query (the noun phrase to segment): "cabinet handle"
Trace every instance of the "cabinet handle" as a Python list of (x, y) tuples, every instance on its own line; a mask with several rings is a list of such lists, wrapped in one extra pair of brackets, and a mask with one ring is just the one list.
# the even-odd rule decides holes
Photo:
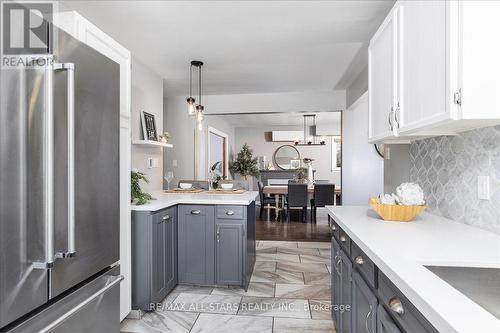
[(170, 219), (170, 216), (169, 215), (165, 215), (162, 219), (163, 223), (164, 222)]
[(369, 330), (368, 320), (372, 313), (373, 309), (372, 305), (370, 305), (370, 307), (369, 311), (366, 316), (365, 321), (365, 326), (366, 330), (368, 333), (372, 333), (370, 329)]
[(396, 128), (400, 128), (399, 116), (400, 110), (400, 104), (398, 100), (397, 105), (397, 106), (394, 112), (394, 116)]
[(402, 304), (401, 300), (397, 297), (392, 297), (389, 301), (389, 307), (392, 311), (401, 316), (402, 315), (404, 315), (405, 311)]
[(226, 211), (226, 215), (231, 216), (235, 215), (234, 214), (234, 211), (230, 210), (228, 211)]
[(216, 235), (216, 239), (218, 244), (220, 241), (220, 226), (217, 226)]
[(364, 260), (362, 256), (360, 255), (356, 257), (355, 260), (356, 264), (361, 265), (363, 265), (364, 264)]
[(347, 238), (343, 235), (340, 236), (340, 241), (344, 243), (346, 242)]
[(331, 228), (333, 231), (337, 230), (337, 227), (336, 226), (332, 224)]
[(191, 213), (191, 215), (200, 215), (201, 211), (200, 213), (200, 210), (192, 210)]
[(394, 109), (395, 108), (391, 107), (391, 110), (388, 116), (388, 122), (390, 130), (393, 131), (392, 117), (393, 111), (394, 113)]

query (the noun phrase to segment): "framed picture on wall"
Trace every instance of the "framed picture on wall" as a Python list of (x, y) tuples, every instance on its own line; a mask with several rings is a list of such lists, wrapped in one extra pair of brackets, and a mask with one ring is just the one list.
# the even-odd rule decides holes
[(332, 142), (331, 147), (332, 156), (331, 165), (331, 171), (340, 171), (341, 166), (342, 162), (341, 149), (341, 137), (339, 136), (332, 136), (331, 138)]
[(155, 116), (142, 110), (141, 115), (141, 123), (142, 127), (143, 139), (146, 140), (158, 141), (157, 131), (156, 127)]

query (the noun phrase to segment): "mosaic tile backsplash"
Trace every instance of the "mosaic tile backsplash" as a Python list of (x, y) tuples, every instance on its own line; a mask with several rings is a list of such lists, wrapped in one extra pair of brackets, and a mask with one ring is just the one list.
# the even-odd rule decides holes
[[(467, 224), (476, 226), (500, 234), (500, 125), (461, 133), (456, 136), (445, 136), (425, 139), (413, 142), (410, 147), (410, 180), (420, 184), (424, 190), (429, 212), (443, 216)], [(477, 195), (478, 185), (478, 176), (490, 176), (490, 190), (491, 200), (480, 200)]]

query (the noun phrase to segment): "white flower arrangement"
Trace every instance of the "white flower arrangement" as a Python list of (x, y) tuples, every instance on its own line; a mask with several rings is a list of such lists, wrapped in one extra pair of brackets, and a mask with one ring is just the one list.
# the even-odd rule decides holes
[(379, 195), (379, 200), (380, 204), (395, 205), (403, 205), (408, 206), (421, 205), (425, 204), (424, 194), (422, 188), (418, 184), (406, 182), (407, 183), (403, 183), (396, 188), (396, 194), (385, 194), (383, 193)]

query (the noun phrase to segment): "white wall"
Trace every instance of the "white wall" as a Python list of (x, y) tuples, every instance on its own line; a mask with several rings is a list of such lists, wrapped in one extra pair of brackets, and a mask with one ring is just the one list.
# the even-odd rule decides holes
[[(308, 111), (322, 111), (345, 110), (345, 91), (322, 91), (320, 92), (302, 92), (258, 94), (214, 95), (203, 96), (206, 114), (274, 111), (279, 112)], [(174, 183), (181, 179), (194, 179), (195, 173), (195, 141), (194, 137), (195, 121), (187, 115), (186, 96), (170, 96), (165, 98), (164, 107), (164, 130), (171, 134), (171, 142), (175, 149), (167, 150), (164, 156), (164, 169), (174, 172)], [(230, 159), (239, 149), (235, 148), (235, 128), (224, 120), (223, 116), (213, 116), (205, 116), (204, 126), (209, 125), (229, 135)], [(178, 166), (173, 166), (175, 160)], [(165, 91), (165, 97), (169, 92)]]
[[(155, 115), (157, 129), (157, 133), (161, 134), (163, 130), (163, 81), (161, 77), (146, 66), (133, 58), (131, 76), (132, 81), (131, 104), (131, 132), (132, 140), (138, 140), (142, 138), (140, 118), (141, 110)], [(162, 189), (163, 167), (162, 148), (147, 148), (140, 146), (132, 145), (132, 153), (131, 162), (132, 168), (136, 168), (140, 171), (146, 173), (149, 183), (141, 183), (141, 187), (146, 191), (152, 191)], [(148, 161), (149, 156), (158, 160), (158, 167), (148, 169)]]
[[(235, 129), (235, 150), (237, 153), (246, 142), (252, 150), (254, 156), (266, 156), (266, 159), (272, 163), (272, 158), (275, 150), (279, 147), (286, 144), (294, 144), (285, 142), (276, 142), (266, 141), (265, 133), (275, 130), (302, 130), (302, 127), (286, 126), (267, 126), (264, 125), (260, 127), (239, 127)], [(316, 170), (315, 179), (322, 180), (328, 180), (340, 187), (340, 171), (331, 171), (331, 160), (332, 156), (331, 147), (331, 141), (329, 137), (325, 146), (313, 146), (309, 147), (303, 146), (297, 146), (301, 159), (308, 157), (314, 159), (313, 168)], [(340, 127), (337, 132), (340, 134)]]
[(376, 196), (382, 192), (384, 188), (384, 161), (376, 152), (373, 145), (368, 143), (368, 93), (366, 92), (343, 113), (343, 136), (342, 159), (343, 170), (342, 171), (342, 193), (343, 197), (342, 201), (343, 205), (367, 205), (368, 198), (372, 196)]

